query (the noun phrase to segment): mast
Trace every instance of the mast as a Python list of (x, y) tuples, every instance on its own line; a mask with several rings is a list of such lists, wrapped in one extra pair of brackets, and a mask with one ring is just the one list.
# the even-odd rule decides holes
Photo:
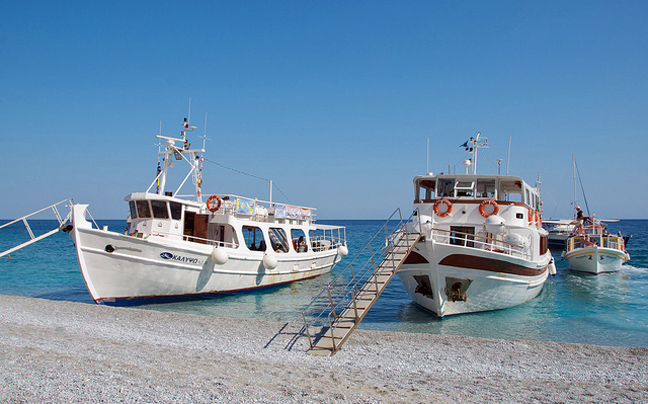
[(204, 148), (200, 149), (190, 149), (190, 144), (187, 139), (187, 132), (192, 132), (197, 128), (190, 125), (186, 117), (182, 124), (180, 138), (176, 138), (160, 135), (156, 135), (157, 138), (167, 140), (163, 150), (159, 150), (158, 154), (162, 156), (164, 163), (162, 168), (157, 177), (145, 192), (149, 192), (153, 186), (157, 184), (157, 193), (161, 194), (165, 193), (167, 175), (168, 169), (174, 166), (176, 160), (184, 160), (189, 164), (191, 168), (189, 172), (184, 178), (174, 193), (174, 195), (178, 193), (189, 177), (193, 175), (193, 180), (195, 188), (195, 195), (198, 202), (202, 202), (201, 193), (202, 180), (201, 175), (203, 158), (198, 153), (204, 153)]
[(460, 146), (463, 147), (471, 154), (472, 157), (470, 162), (472, 166), (472, 174), (475, 175), (477, 174), (477, 163), (478, 149), (483, 148), (488, 148), (488, 139), (484, 137), (482, 139), (480, 131), (478, 132), (476, 138), (472, 137)]
[(572, 208), (573, 216), (574, 220), (576, 220), (576, 167), (575, 156), (572, 156), (573, 172), (573, 210)]

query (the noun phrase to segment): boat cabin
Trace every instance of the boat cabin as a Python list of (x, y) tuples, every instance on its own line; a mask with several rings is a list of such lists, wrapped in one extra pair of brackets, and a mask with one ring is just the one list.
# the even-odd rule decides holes
[[(529, 247), (538, 245), (537, 251), (543, 255), (548, 248), (547, 233), (541, 227), (540, 207), (541, 203), (538, 190), (530, 186), (519, 177), (504, 175), (478, 175), (474, 174), (436, 175), (428, 174), (414, 178), (414, 208), (421, 224), (432, 223), (436, 235), (447, 238), (450, 244), (454, 244), (494, 250), (503, 246), (510, 250), (520, 248), (520, 254), (528, 255), (532, 253)], [(530, 242), (529, 237), (535, 238), (535, 229), (540, 231), (538, 238)]]
[(438, 198), (444, 198), (453, 199), (457, 198), (466, 199), (493, 199), (497, 201), (515, 202), (522, 203), (535, 209), (539, 207), (540, 201), (537, 190), (525, 183), (521, 178), (513, 176), (467, 175), (432, 175), (418, 176), (414, 178), (415, 190), (415, 204), (433, 202)]
[(238, 249), (240, 246), (250, 251), (273, 251), (277, 253), (320, 251), (331, 249), (345, 243), (344, 229), (336, 226), (312, 225), (312, 208), (276, 204), (266, 207), (259, 201), (234, 195), (222, 195), (217, 198), (217, 204), (210, 210), (208, 204), (178, 198), (168, 195), (141, 192), (131, 194), (125, 198), (130, 208), (128, 235), (141, 238), (156, 237), (166, 237), (170, 240), (186, 241)]

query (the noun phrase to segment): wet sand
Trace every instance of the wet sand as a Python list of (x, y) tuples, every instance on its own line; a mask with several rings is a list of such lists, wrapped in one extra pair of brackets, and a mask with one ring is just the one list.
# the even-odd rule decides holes
[(330, 358), (307, 355), (308, 339), (300, 334), (301, 325), (167, 313), (0, 295), (0, 403), (80, 403), (95, 402), (162, 403), (250, 403), (430, 403), (648, 403), (648, 349), (608, 347), (580, 344), (495, 340), (476, 338), (357, 330), (338, 353)]

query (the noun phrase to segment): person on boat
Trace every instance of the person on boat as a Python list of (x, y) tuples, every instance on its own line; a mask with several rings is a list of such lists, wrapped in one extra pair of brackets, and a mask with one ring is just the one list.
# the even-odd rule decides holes
[(583, 231), (583, 227), (584, 223), (587, 218), (584, 215), (580, 207), (576, 205), (576, 216), (577, 224), (576, 231), (577, 233), (581, 233)]
[(303, 236), (300, 236), (297, 243), (297, 252), (307, 252), (307, 249), (305, 241)]

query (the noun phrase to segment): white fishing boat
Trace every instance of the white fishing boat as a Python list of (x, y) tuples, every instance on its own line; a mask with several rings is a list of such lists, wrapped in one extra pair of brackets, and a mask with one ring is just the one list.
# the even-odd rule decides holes
[[(59, 220), (60, 228), (68, 233), (74, 242), (81, 272), (94, 302), (108, 304), (146, 304), (147, 299), (198, 295), (256, 289), (311, 278), (328, 272), (347, 252), (344, 227), (315, 224), (315, 208), (272, 202), (272, 181), (269, 201), (229, 194), (211, 194), (206, 198), (202, 191), (203, 154), (205, 150), (205, 136), (202, 149), (191, 149), (186, 135), (194, 129), (185, 118), (179, 138), (157, 135), (162, 144), (158, 153), (164, 161), (161, 168), (158, 162), (158, 175), (145, 192), (132, 193), (124, 198), (130, 209), (127, 231), (123, 232), (110, 231), (107, 227), (99, 228), (87, 211), (88, 205), (75, 203), (70, 199), (42, 210), (52, 209)], [(175, 164), (182, 162), (188, 165), (188, 172), (175, 191), (167, 191), (167, 174)], [(36, 238), (30, 230), (31, 240), (1, 254), (5, 255), (58, 231), (54, 230)], [(71, 208), (71, 217), (62, 219), (57, 208), (66, 202)], [(181, 196), (180, 191), (189, 179), (193, 186), (191, 192)], [(26, 219), (29, 215), (7, 225), (22, 220), (30, 231)]]
[(419, 229), (424, 239), (418, 243), (404, 261), (397, 273), (410, 297), (419, 305), (441, 317), (458, 314), (502, 309), (518, 305), (535, 297), (540, 293), (549, 274), (555, 274), (555, 267), (548, 245), (547, 232), (542, 228), (539, 190), (529, 185), (519, 177), (508, 175), (477, 175), (477, 150), (487, 146), (487, 140), (479, 135), (462, 145), (472, 153), (472, 159), (464, 161), (466, 174), (428, 174), (414, 177), (415, 200), (414, 205), (416, 216), (411, 226), (413, 231)]
[[(583, 201), (587, 210), (588, 215), (590, 214), (589, 209), (582, 184), (580, 180), (580, 176), (575, 156), (572, 156), (573, 172), (573, 195), (572, 208), (574, 212), (572, 219), (555, 219), (543, 220), (543, 227), (549, 232), (548, 241), (550, 249), (565, 251), (567, 247), (567, 240), (578, 231), (578, 226), (583, 226), (583, 222), (586, 217), (579, 206), (577, 206), (577, 191), (580, 187)], [(598, 225), (603, 227), (602, 231), (606, 232), (606, 222), (618, 222), (618, 220), (598, 220)], [(621, 236), (626, 247), (632, 235)]]
[(593, 217), (588, 219), (589, 224), (585, 225), (578, 225), (575, 233), (569, 237), (566, 243), (566, 249), (562, 254), (562, 258), (567, 260), (569, 270), (598, 274), (608, 272), (615, 272), (620, 270), (622, 264), (630, 260), (630, 255), (625, 249), (624, 237), (620, 235), (613, 235), (606, 231), (605, 226)]

